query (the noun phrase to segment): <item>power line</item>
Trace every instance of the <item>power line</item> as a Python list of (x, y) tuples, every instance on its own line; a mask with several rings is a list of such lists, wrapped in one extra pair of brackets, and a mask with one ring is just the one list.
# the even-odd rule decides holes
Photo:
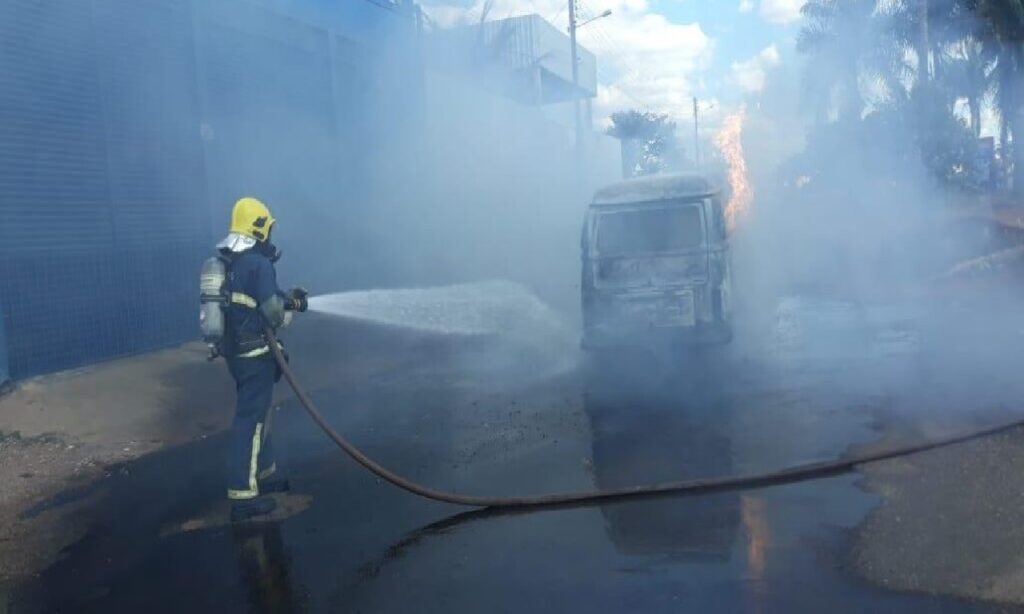
[[(595, 34), (605, 46), (611, 49), (614, 54), (620, 57), (625, 58), (629, 56), (613, 39), (613, 37), (598, 23)], [(622, 81), (636, 85), (638, 80), (642, 75), (639, 67), (635, 67), (630, 68), (619, 77)]]
[(560, 9), (551, 17), (547, 18), (547, 21), (553, 25), (561, 18), (562, 14), (566, 12), (567, 8), (567, 4), (563, 2)]
[(609, 87), (613, 88), (620, 94), (645, 111), (650, 111), (654, 108), (648, 103), (639, 99), (629, 91), (633, 84), (614, 78), (606, 69), (602, 69), (599, 64), (598, 71), (602, 81), (606, 83)]
[[(615, 43), (612, 37), (604, 28), (600, 23), (595, 23), (593, 31), (595, 43), (599, 46), (603, 46), (613, 54), (623, 58), (629, 55), (620, 47)], [(629, 82), (640, 76), (640, 72), (638, 68), (634, 67), (620, 75), (620, 80)]]
[[(630, 55), (616, 42), (614, 38), (604, 27), (600, 22), (595, 22), (593, 31), (595, 40), (598, 44), (602, 44), (607, 48), (620, 57), (627, 57)], [(618, 81), (624, 87), (640, 87), (638, 80), (642, 75), (639, 67), (633, 67), (621, 75)], [(684, 103), (672, 104), (662, 107), (669, 110), (673, 110), (683, 115), (687, 115), (689, 112), (685, 102)], [(584, 6), (584, 10), (589, 13), (593, 14), (589, 7)], [(649, 111), (652, 105), (646, 105)], [(635, 101), (636, 97), (628, 96)]]
[[(632, 67), (625, 72), (616, 80), (610, 80), (612, 84), (619, 84), (619, 91), (648, 111), (652, 110), (654, 106), (640, 101), (634, 96), (627, 92), (626, 88), (643, 89), (638, 80), (642, 75), (638, 67)], [(598, 22), (594, 22), (593, 41), (599, 46), (603, 46), (620, 57), (626, 57), (630, 56), (617, 43), (612, 35)], [(673, 111), (684, 117), (689, 114), (688, 106), (684, 103), (662, 105), (658, 106), (669, 111)], [(592, 14), (589, 8), (584, 8), (588, 13)]]
[[(602, 76), (607, 83), (611, 86), (615, 86), (619, 92), (646, 111), (652, 110), (652, 106), (638, 99), (625, 88), (637, 85), (634, 75), (638, 76), (639, 72), (634, 69), (632, 72), (620, 74), (617, 78), (612, 78), (602, 63), (598, 62), (597, 69), (599, 73), (604, 73)], [(593, 30), (594, 34), (593, 41), (599, 51), (604, 51), (615, 46), (603, 28), (599, 27)], [(626, 55), (620, 50), (617, 54), (620, 55)], [(609, 53), (604, 53), (605, 57), (608, 57)], [(596, 22), (594, 25), (599, 26)]]

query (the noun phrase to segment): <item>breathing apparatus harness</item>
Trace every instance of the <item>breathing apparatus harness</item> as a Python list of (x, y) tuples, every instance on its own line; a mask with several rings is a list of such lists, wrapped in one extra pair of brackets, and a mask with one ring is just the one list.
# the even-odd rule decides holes
[[(281, 258), (281, 251), (268, 240), (258, 242), (248, 249), (238, 252), (222, 247), (219, 254), (204, 261), (200, 277), (200, 327), (203, 339), (210, 350), (209, 361), (229, 354), (246, 357), (268, 354), (270, 341), (262, 332), (236, 339), (238, 326), (227, 327), (228, 309), (232, 304), (241, 305), (247, 308), (245, 318), (258, 318), (255, 330), (261, 330), (265, 321), (256, 299), (248, 295), (230, 290), (233, 279), (232, 265), (239, 256), (251, 250), (263, 255), (273, 264)], [(308, 309), (307, 291), (302, 288), (293, 288), (282, 298), (284, 311), (304, 312)], [(286, 325), (291, 317), (289, 313), (284, 321)]]

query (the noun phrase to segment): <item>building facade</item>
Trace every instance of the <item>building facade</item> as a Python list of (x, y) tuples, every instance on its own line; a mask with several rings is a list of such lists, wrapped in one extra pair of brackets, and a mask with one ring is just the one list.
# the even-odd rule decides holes
[[(580, 199), (572, 187), (567, 127), (546, 117), (539, 105), (566, 101), (568, 39), (536, 16), (512, 21), (489, 31), (515, 30), (519, 46), (504, 62), (528, 87), (512, 97), (486, 89), (482, 73), (451, 74), (423, 59), (429, 45), (419, 7), (406, 0), (5, 0), (0, 7), (0, 308), (3, 324), (0, 363), (16, 379), (179, 344), (197, 338), (198, 269), (225, 231), (232, 202), (247, 194), (266, 200), (280, 220), (273, 239), (287, 251), (278, 268), (282, 281), (323, 291), (384, 285), (441, 283), (468, 277), (512, 276), (527, 268), (512, 242), (491, 257), (467, 257), (466, 250), (495, 244), (485, 232), (459, 222), (494, 210), (507, 217), (507, 228), (492, 228), (495, 237), (513, 237), (539, 213)], [(574, 246), (576, 208), (562, 208), (550, 244)], [(580, 96), (593, 96), (593, 56), (584, 51)], [(514, 189), (493, 189), (515, 176)], [(549, 161), (534, 155), (535, 151), (554, 152)], [(538, 56), (525, 65), (523, 53)]]
[[(301, 225), (317, 215), (312, 206), (342, 191), (362, 191), (357, 151), (368, 124), (359, 100), (369, 85), (375, 37), (414, 32), (414, 13), (396, 2), (340, 2), (332, 13), (317, 3), (258, 3), (236, 0), (8, 0), (0, 4), (0, 296), (10, 375), (19, 378), (179, 343), (196, 337), (197, 270), (226, 224), (226, 209), (237, 196), (258, 192), (270, 201), (303, 185), (309, 209), (293, 213)], [(281, 125), (284, 117), (300, 118), (290, 125)]]

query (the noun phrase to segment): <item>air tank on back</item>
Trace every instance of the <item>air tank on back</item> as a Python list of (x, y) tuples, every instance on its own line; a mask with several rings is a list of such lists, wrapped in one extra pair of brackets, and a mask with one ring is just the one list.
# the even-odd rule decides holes
[(200, 276), (200, 315), (199, 319), (201, 335), (210, 348), (212, 357), (218, 355), (223, 337), (225, 320), (224, 311), (228, 301), (225, 293), (227, 270), (226, 262), (222, 257), (216, 256), (208, 259), (203, 263)]

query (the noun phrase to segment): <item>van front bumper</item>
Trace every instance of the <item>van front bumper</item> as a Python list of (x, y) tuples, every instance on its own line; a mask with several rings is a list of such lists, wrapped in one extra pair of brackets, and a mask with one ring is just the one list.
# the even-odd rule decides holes
[(597, 325), (584, 329), (581, 346), (585, 350), (630, 347), (652, 348), (700, 345), (721, 345), (730, 343), (733, 335), (731, 326), (725, 323), (710, 323), (700, 322), (692, 326), (673, 326), (637, 328), (626, 328), (610, 325)]
[(582, 345), (583, 349), (629, 346), (653, 347), (659, 345), (676, 346), (729, 343), (732, 338), (731, 323), (715, 309), (707, 288), (700, 285), (665, 290), (621, 293), (596, 293), (584, 295), (584, 330)]

